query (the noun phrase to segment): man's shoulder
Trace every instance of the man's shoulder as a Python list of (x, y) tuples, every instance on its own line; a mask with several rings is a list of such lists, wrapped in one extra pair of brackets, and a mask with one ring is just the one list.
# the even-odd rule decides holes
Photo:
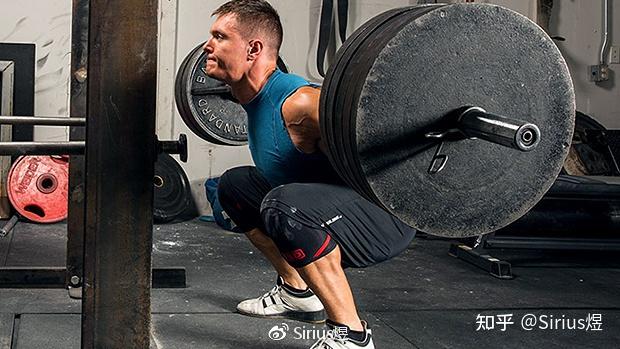
[(320, 90), (315, 86), (306, 85), (299, 88), (284, 101), (282, 109), (284, 118), (286, 121), (293, 122), (299, 118), (303, 118), (308, 115), (314, 112), (318, 107), (320, 95)]

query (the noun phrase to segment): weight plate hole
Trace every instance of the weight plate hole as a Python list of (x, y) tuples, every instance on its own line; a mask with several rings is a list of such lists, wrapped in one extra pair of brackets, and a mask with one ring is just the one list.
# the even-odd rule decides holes
[(30, 212), (40, 217), (45, 217), (45, 213), (43, 209), (39, 206), (37, 205), (31, 204), (24, 207), (24, 209), (25, 211)]
[(41, 184), (43, 188), (48, 189), (52, 187), (53, 187), (53, 180), (50, 178), (45, 178), (42, 182), (42, 184)]
[(155, 187), (159, 188), (163, 187), (164, 183), (164, 181), (162, 177), (157, 175), (155, 176), (154, 177), (154, 183)]
[(45, 194), (47, 194), (51, 193), (55, 191), (58, 185), (58, 183), (56, 177), (49, 173), (40, 176), (37, 181), (37, 189), (41, 192)]

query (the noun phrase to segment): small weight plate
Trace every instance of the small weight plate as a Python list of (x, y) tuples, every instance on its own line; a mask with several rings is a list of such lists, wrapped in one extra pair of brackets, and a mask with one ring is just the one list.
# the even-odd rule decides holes
[(189, 181), (183, 169), (173, 157), (165, 153), (160, 153), (155, 164), (154, 175), (154, 210), (153, 208), (154, 219), (156, 223), (164, 223), (172, 221), (180, 216), (188, 210), (191, 204), (192, 199), (190, 185)]
[(63, 220), (67, 217), (68, 207), (68, 156), (22, 156), (13, 164), (8, 175), (8, 194), (10, 202), (18, 213), (29, 220), (39, 223), (53, 223)]
[[(205, 69), (207, 55), (203, 48), (204, 44), (200, 44), (192, 50), (179, 67), (175, 83), (175, 98), (178, 110), (182, 118), (192, 132), (208, 142), (224, 145), (243, 145), (247, 143), (247, 115), (241, 105), (236, 102), (229, 91), (229, 86), (222, 82), (207, 76)], [(277, 63), (280, 70), (287, 72), (286, 66), (280, 56)]]

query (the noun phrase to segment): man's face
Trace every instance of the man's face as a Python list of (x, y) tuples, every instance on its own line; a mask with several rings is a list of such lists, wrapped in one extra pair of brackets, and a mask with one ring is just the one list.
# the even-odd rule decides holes
[(205, 44), (203, 48), (208, 57), (205, 68), (208, 75), (213, 78), (229, 83), (239, 81), (242, 77), (247, 67), (248, 42), (242, 37), (235, 15), (231, 14), (227, 14), (217, 18), (210, 30), (211, 38)]

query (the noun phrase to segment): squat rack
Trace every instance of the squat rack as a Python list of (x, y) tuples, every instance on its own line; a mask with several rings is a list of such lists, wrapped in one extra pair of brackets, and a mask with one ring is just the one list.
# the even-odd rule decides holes
[(70, 112), (71, 119), (55, 120), (33, 117), (36, 121), (5, 117), (4, 122), (16, 124), (50, 124), (70, 126), (70, 141), (55, 144), (31, 142), (14, 145), (0, 144), (0, 155), (57, 154), (59, 149), (70, 153), (68, 233), (66, 268), (0, 268), (0, 287), (67, 287), (72, 297), (82, 297), (81, 348), (148, 348), (151, 318), (150, 287), (185, 287), (185, 270), (181, 268), (152, 269), (153, 187), (154, 164), (158, 150), (187, 156), (186, 144), (182, 140), (160, 142), (155, 135), (158, 17), (158, 0), (73, 0)]

